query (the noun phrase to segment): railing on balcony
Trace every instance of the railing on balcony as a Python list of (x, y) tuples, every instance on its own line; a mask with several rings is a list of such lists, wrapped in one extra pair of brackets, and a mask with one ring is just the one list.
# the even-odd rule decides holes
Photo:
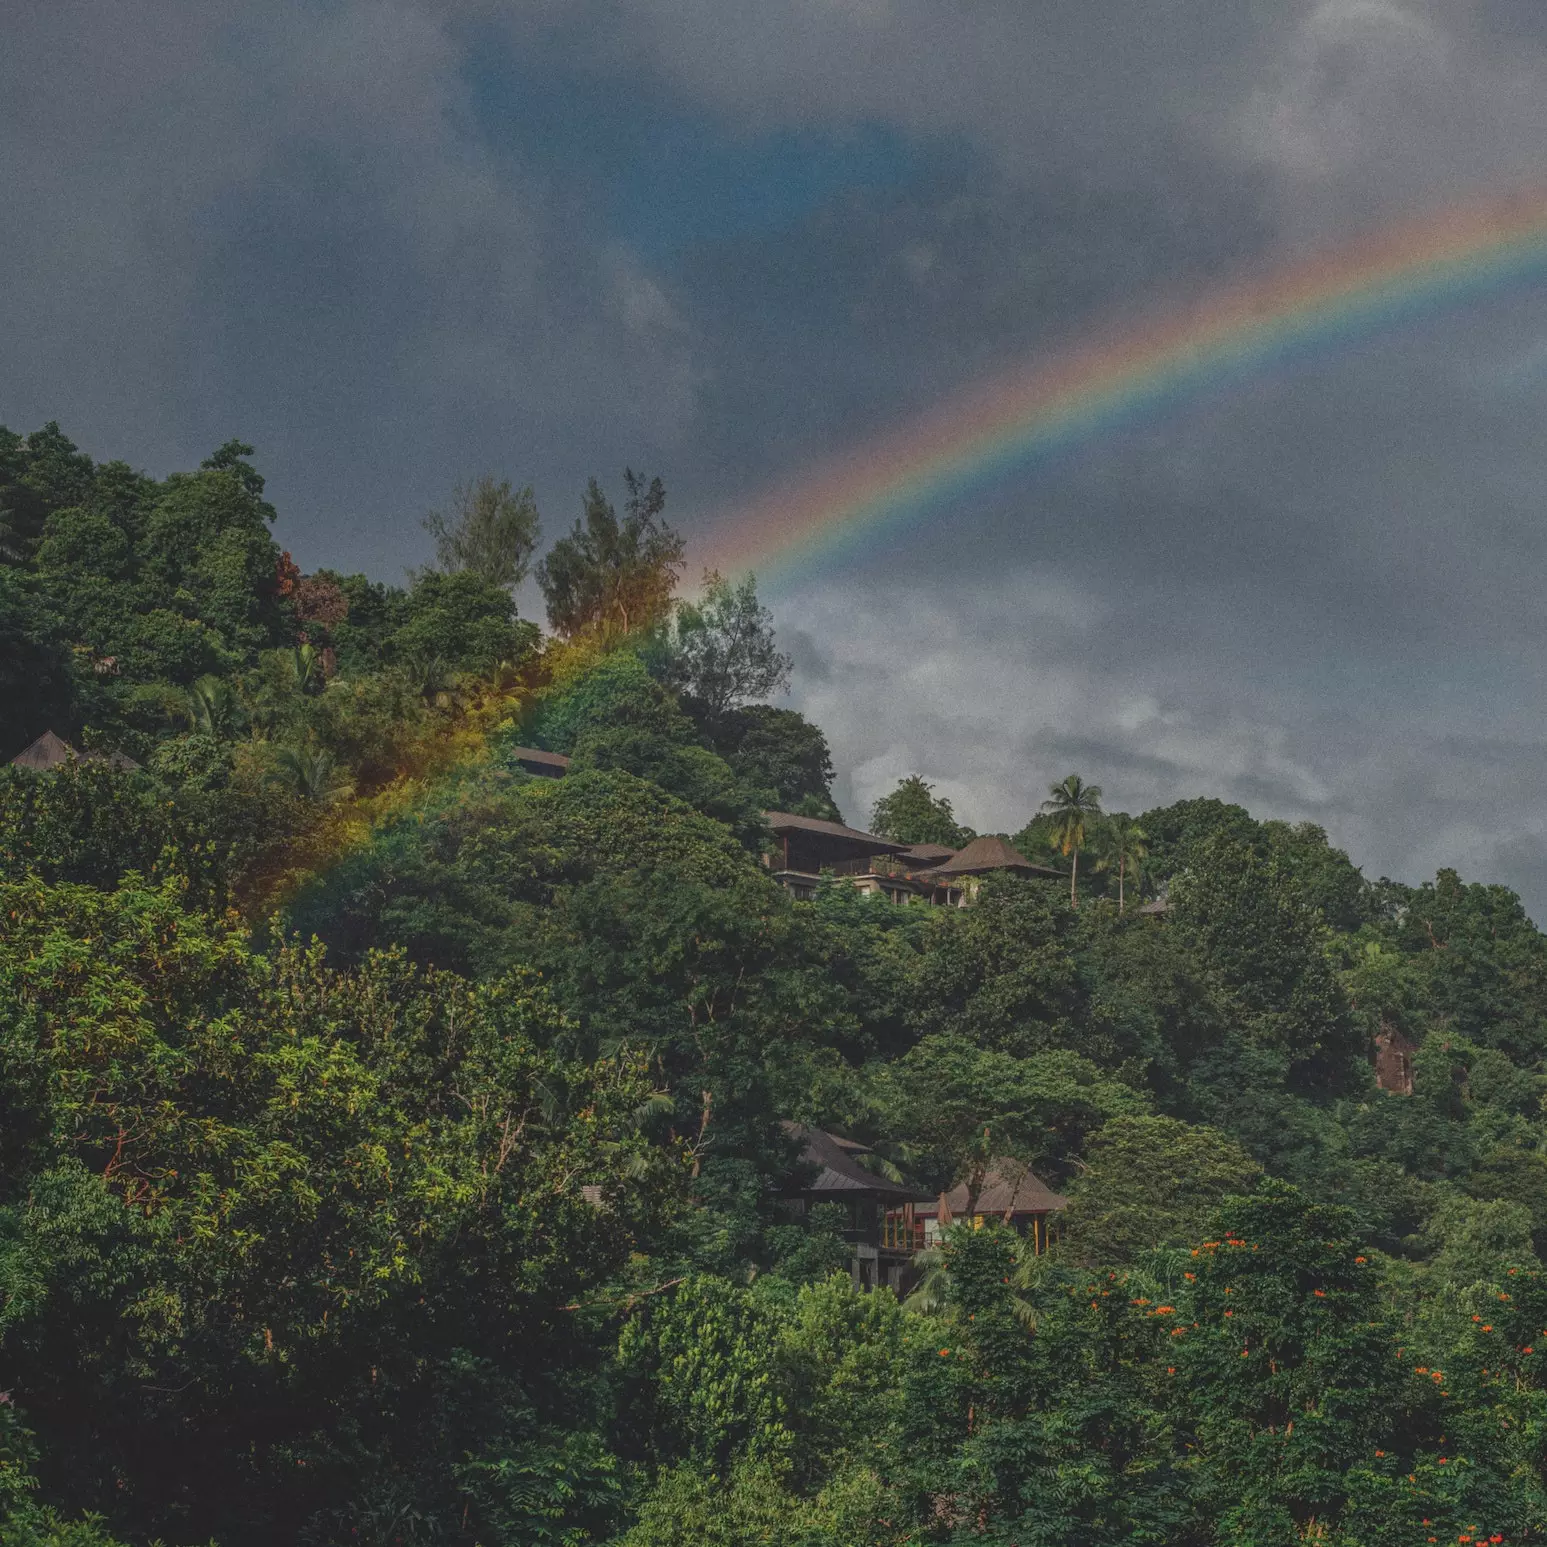
[(842, 877), (863, 875), (873, 872), (876, 862), (869, 857), (839, 861), (824, 865), (823, 869), (831, 871), (833, 875)]
[(915, 1219), (911, 1207), (903, 1210), (890, 1210), (886, 1212), (882, 1225), (881, 1243), (882, 1249), (911, 1252), (923, 1251), (925, 1244), (925, 1230), (923, 1222)]

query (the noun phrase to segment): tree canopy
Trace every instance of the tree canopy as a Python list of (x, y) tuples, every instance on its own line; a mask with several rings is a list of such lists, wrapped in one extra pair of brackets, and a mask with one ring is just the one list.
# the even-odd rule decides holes
[(957, 823), (950, 800), (933, 793), (934, 787), (917, 775), (910, 775), (901, 780), (893, 790), (876, 801), (871, 813), (871, 830), (880, 836), (907, 844), (937, 844), (957, 848), (962, 847), (975, 836), (972, 830)]
[(423, 524), (435, 542), (438, 569), (449, 574), (470, 573), (489, 586), (514, 589), (527, 575), (540, 534), (540, 518), (531, 486), (513, 492), (509, 479), (499, 480), (488, 474), (454, 486), (448, 511), (429, 513)]
[(647, 630), (663, 622), (671, 609), (673, 592), (681, 570), (684, 540), (662, 519), (666, 495), (659, 477), (649, 480), (626, 469), (627, 498), (622, 518), (594, 478), (587, 487), (582, 514), (568, 535), (559, 539), (537, 568), (537, 578), (546, 602), (550, 626), (567, 637), (593, 630), (612, 637)]

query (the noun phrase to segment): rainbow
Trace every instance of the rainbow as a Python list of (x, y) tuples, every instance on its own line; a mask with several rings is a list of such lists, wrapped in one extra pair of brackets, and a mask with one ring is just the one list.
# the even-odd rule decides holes
[(1423, 319), (1547, 279), (1547, 194), (1532, 193), (1461, 207), (1378, 232), (1344, 248), (1232, 286), (1185, 309), (1011, 370), (838, 457), (814, 473), (722, 516), (693, 553), (707, 567), (728, 574), (751, 570), (776, 586), (892, 531), (901, 531), (1011, 471), (1176, 409), (1182, 404)]

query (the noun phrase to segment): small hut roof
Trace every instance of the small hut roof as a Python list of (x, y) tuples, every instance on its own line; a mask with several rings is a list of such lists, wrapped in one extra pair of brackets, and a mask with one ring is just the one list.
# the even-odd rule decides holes
[(775, 834), (803, 832), (844, 840), (852, 845), (861, 846), (873, 853), (901, 853), (907, 846), (839, 823), (775, 811), (763, 812), (766, 823)]
[(134, 771), (140, 766), (122, 753), (116, 751), (107, 754), (81, 753), (60, 738), (51, 729), (46, 731), (21, 752), (11, 759), (12, 765), (43, 771), (55, 770), (74, 758), (84, 762), (104, 762), (121, 771)]
[[(1002, 1157), (990, 1163), (974, 1212), (985, 1217), (994, 1215), (1043, 1214), (1062, 1210), (1067, 1205), (1067, 1198), (1054, 1192), (1021, 1162)], [(950, 1213), (958, 1218), (964, 1215), (968, 1204), (968, 1186), (963, 1182), (943, 1196)], [(916, 1215), (933, 1217), (939, 1212), (939, 1199), (916, 1207)]]
[(866, 1146), (811, 1128), (786, 1122), (785, 1131), (802, 1145), (801, 1159), (805, 1164), (820, 1168), (815, 1179), (800, 1190), (808, 1195), (854, 1196), (869, 1193), (882, 1201), (899, 1203), (920, 1200), (928, 1195), (866, 1169), (854, 1157), (870, 1152)]
[(1143, 915), (1150, 915), (1154, 916), (1163, 915), (1169, 912), (1170, 906), (1167, 898), (1161, 897), (1141, 907), (1138, 912)]
[(1055, 876), (1058, 872), (1031, 863), (1002, 836), (986, 835), (975, 839), (950, 859), (936, 867), (932, 873), (942, 877), (988, 873), (993, 871), (1008, 870), (1025, 875)]
[(555, 776), (564, 775), (570, 766), (571, 759), (567, 756), (535, 748), (517, 746), (509, 748), (507, 756), (528, 771)]
[(59, 767), (77, 754), (74, 750), (50, 729), (45, 731), (31, 744), (11, 759), (13, 765), (44, 771)]

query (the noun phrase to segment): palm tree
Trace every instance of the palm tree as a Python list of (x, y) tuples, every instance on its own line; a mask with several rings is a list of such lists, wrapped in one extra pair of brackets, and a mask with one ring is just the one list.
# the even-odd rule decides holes
[(218, 739), (235, 733), (242, 708), (229, 681), (214, 675), (205, 675), (196, 680), (185, 692), (185, 708), (192, 728)]
[(326, 685), (326, 663), (324, 653), (308, 642), (295, 646), (293, 656), (298, 688), (302, 694), (309, 695), (320, 693)]
[(1087, 823), (1101, 815), (1100, 800), (1102, 792), (1099, 786), (1086, 785), (1078, 774), (1071, 773), (1064, 780), (1049, 787), (1050, 798), (1042, 804), (1041, 811), (1053, 818), (1050, 836), (1052, 845), (1071, 860), (1071, 906), (1077, 907), (1077, 868), (1079, 850), (1085, 846)]
[(1137, 882), (1142, 872), (1142, 865), (1147, 856), (1147, 833), (1125, 812), (1106, 817), (1101, 835), (1103, 851), (1097, 868), (1110, 869), (1115, 865), (1119, 872), (1119, 911), (1122, 915), (1125, 905), (1125, 879), (1130, 874)]
[(337, 800), (347, 792), (347, 781), (336, 772), (332, 756), (326, 750), (302, 746), (280, 748), (274, 753), (275, 777), (305, 799), (324, 804)]

